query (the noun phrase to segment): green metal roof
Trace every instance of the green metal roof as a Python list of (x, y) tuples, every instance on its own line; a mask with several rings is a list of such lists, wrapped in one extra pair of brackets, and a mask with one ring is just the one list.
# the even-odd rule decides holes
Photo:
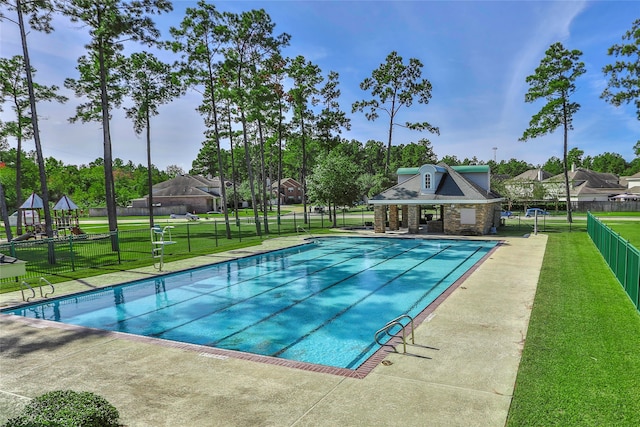
[(488, 172), (490, 169), (489, 165), (466, 165), (464, 166), (452, 166), (452, 170), (453, 169), (459, 173), (473, 173)]
[[(489, 172), (490, 169), (489, 165), (465, 165), (461, 166), (454, 166), (451, 168), (460, 173), (482, 173)], [(397, 175), (414, 175), (419, 173), (420, 167), (407, 168), (397, 168)]]
[(397, 171), (397, 175), (414, 175), (419, 173), (419, 168), (415, 167), (413, 168), (398, 168)]

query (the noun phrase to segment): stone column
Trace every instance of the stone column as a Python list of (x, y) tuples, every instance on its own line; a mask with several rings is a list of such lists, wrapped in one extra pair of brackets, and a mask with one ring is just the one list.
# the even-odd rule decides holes
[(389, 228), (391, 231), (395, 231), (399, 230), (399, 225), (398, 206), (394, 204), (393, 205), (389, 205)]
[(402, 218), (401, 225), (403, 228), (407, 228), (408, 226), (408, 205), (403, 205), (401, 206), (402, 210)]
[(411, 234), (419, 234), (420, 209), (420, 205), (412, 205), (408, 207), (408, 232)]
[(385, 214), (386, 206), (382, 205), (374, 205), (374, 233), (385, 233)]

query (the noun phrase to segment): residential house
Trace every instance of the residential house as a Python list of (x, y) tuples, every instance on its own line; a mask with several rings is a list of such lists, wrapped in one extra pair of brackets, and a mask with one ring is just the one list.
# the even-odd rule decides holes
[(281, 204), (297, 204), (303, 202), (304, 193), (302, 184), (292, 178), (284, 178), (279, 183), (276, 181), (271, 184), (271, 191), (274, 196), (274, 199), (279, 198)]
[[(573, 166), (568, 173), (570, 192), (570, 200), (574, 209), (580, 209), (581, 203), (607, 201), (613, 196), (625, 191), (626, 187), (620, 184), (619, 177), (614, 174), (597, 172), (578, 167)], [(545, 187), (547, 199), (552, 200), (566, 201), (565, 179), (563, 174), (559, 174), (543, 181)]]
[[(168, 207), (173, 206), (182, 210), (193, 213), (202, 213), (212, 211), (217, 211), (221, 209), (221, 181), (219, 177), (209, 178), (199, 175), (194, 176), (190, 175), (179, 175), (172, 179), (157, 184), (152, 187), (153, 200), (154, 206)], [(149, 196), (138, 199), (132, 200), (132, 207), (148, 207), (149, 203)], [(232, 187), (232, 182), (225, 181), (225, 187), (228, 188)], [(184, 212), (174, 212), (177, 213), (186, 213)]]
[(621, 177), (620, 184), (624, 186), (626, 184), (627, 189), (624, 192), (632, 194), (640, 195), (640, 172), (633, 175), (625, 177)]
[(552, 177), (553, 176), (549, 173), (540, 168), (529, 170), (517, 176), (504, 181), (505, 195), (506, 196), (513, 200), (530, 200), (543, 199), (545, 191), (544, 190), (543, 181)]

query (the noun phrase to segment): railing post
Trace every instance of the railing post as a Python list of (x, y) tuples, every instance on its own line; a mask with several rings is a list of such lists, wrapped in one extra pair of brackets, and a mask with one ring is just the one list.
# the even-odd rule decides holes
[(73, 238), (71, 234), (69, 237), (69, 246), (71, 262), (72, 271), (75, 271), (75, 258), (73, 248)]
[(238, 232), (239, 242), (243, 241), (242, 240), (241, 231), (241, 223), (239, 220), (237, 224), (238, 226)]
[(188, 248), (188, 252), (191, 252), (190, 237), (190, 226), (188, 222), (187, 224), (187, 238)]
[(214, 218), (214, 226), (215, 246), (218, 247), (218, 243), (217, 228), (217, 222)]
[(115, 240), (117, 248), (118, 262), (118, 264), (121, 264), (121, 251), (119, 241), (119, 230), (116, 229), (115, 233), (114, 231), (115, 236)]

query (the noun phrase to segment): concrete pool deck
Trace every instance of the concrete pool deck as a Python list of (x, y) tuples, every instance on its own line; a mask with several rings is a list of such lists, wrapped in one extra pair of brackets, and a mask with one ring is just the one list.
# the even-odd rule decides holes
[[(91, 332), (54, 323), (0, 315), (0, 423), (18, 414), (29, 399), (48, 391), (64, 389), (95, 392), (105, 398), (119, 410), (121, 424), (128, 426), (357, 426), (505, 426), (547, 239), (544, 234), (503, 238), (503, 243), (439, 305), (426, 321), (416, 328), (416, 346), (407, 346), (407, 355), (391, 353), (363, 379), (314, 372), (122, 338), (114, 334)], [(267, 239), (261, 246), (164, 264), (165, 273), (299, 243), (300, 238)], [(151, 267), (56, 285), (56, 295), (119, 283), (157, 274)], [(22, 302), (20, 293), (0, 294), (0, 307)]]

